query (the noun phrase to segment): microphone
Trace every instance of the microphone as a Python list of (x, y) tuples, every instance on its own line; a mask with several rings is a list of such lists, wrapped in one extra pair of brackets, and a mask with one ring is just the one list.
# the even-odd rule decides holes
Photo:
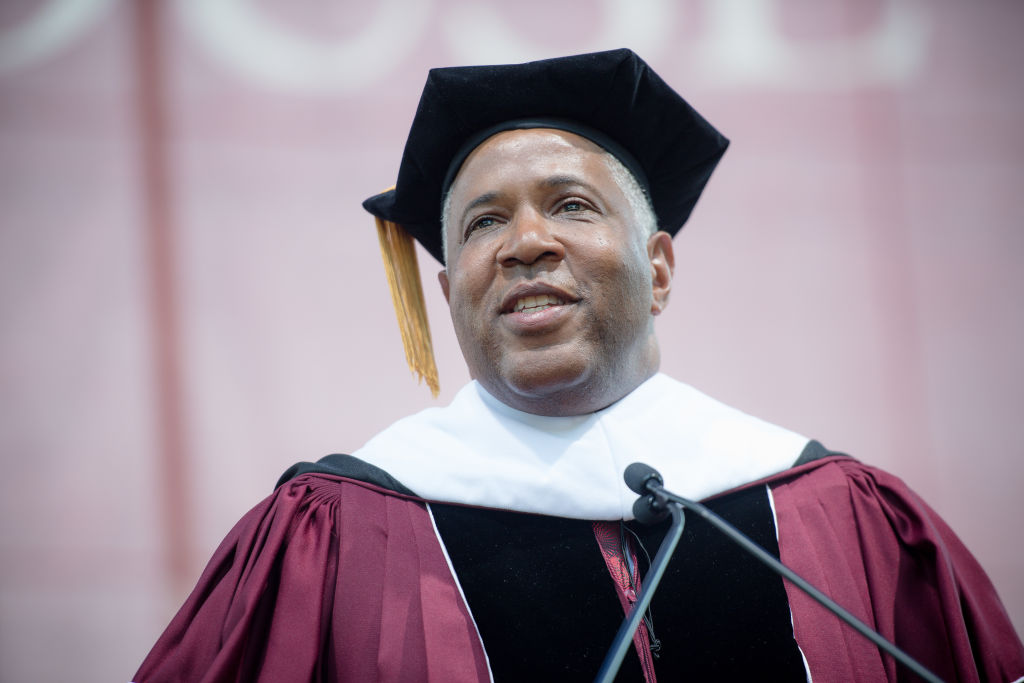
[(625, 482), (628, 487), (637, 494), (644, 495), (648, 494), (648, 483), (652, 481), (659, 486), (663, 486), (663, 480), (660, 474), (652, 467), (644, 463), (634, 462), (625, 469), (623, 476)]
[[(724, 533), (732, 540), (780, 576), (794, 585), (928, 683), (943, 683), (939, 678), (907, 654), (832, 600), (734, 527), (702, 504), (684, 498), (665, 489), (661, 475), (652, 467), (643, 463), (632, 463), (624, 471), (624, 480), (629, 488), (641, 496), (633, 505), (634, 517), (643, 523), (661, 520), (669, 513), (682, 519), (682, 507), (691, 510)], [(662, 565), (653, 582), (643, 584), (640, 598), (627, 618), (627, 622), (636, 613), (643, 614), (664, 570)], [(674, 521), (648, 573), (653, 575), (675, 525)], [(678, 536), (670, 544), (674, 551)], [(683, 529), (680, 521), (679, 535)], [(615, 670), (621, 663), (621, 656)]]
[(664, 484), (661, 475), (653, 468), (643, 463), (636, 462), (629, 465), (624, 472), (624, 481), (630, 489), (641, 496), (633, 504), (632, 511), (637, 521), (646, 525), (657, 523), (669, 515), (669, 510), (665, 500), (658, 499), (655, 494), (648, 490), (649, 483), (660, 487)]
[(645, 614), (682, 534), (685, 522), (681, 504), (669, 504), (663, 493), (661, 475), (649, 465), (633, 462), (624, 473), (624, 478), (630, 489), (643, 495), (633, 505), (634, 516), (639, 520), (651, 523), (659, 521), (670, 514), (672, 522), (643, 581), (637, 600), (619, 628), (595, 679), (595, 683), (610, 683), (614, 680), (641, 620)]

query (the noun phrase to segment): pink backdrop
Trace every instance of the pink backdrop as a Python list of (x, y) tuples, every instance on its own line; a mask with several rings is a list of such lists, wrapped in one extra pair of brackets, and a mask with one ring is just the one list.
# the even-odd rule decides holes
[[(358, 202), (392, 182), (425, 71), (429, 66), (523, 60), (610, 47), (632, 46), (734, 142), (677, 245), (678, 267), (673, 304), (659, 323), (665, 371), (747, 411), (810, 435), (902, 475), (945, 516), (987, 567), (1020, 630), (1024, 625), (1024, 552), (1020, 547), (1024, 381), (1024, 275), (1017, 265), (1024, 252), (1024, 94), (1022, 88), (1024, 4), (1010, 0), (612, 0), (570, 3), (437, 0), (415, 2), (7, 0), (0, 5), (0, 444), (5, 474), (0, 489), (0, 680), (127, 680), (176, 608), (219, 539), (292, 462), (352, 450), (397, 418), (433, 403), (405, 368), (370, 219)], [(445, 403), (467, 378), (428, 259), (423, 254)]]

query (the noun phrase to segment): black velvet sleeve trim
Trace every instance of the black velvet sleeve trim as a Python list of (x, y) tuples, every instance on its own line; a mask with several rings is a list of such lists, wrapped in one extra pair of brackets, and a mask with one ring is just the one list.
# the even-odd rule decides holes
[(818, 440), (810, 440), (805, 447), (796, 461), (793, 466), (796, 467), (827, 457), (834, 456), (844, 456), (849, 457), (847, 454), (830, 450), (825, 447)]
[(333, 454), (324, 457), (315, 463), (307, 462), (301, 462), (294, 465), (284, 472), (276, 484), (275, 488), (300, 475), (312, 473), (317, 474), (330, 474), (368, 483), (405, 495), (415, 496), (415, 493), (385, 471), (371, 464), (347, 454)]

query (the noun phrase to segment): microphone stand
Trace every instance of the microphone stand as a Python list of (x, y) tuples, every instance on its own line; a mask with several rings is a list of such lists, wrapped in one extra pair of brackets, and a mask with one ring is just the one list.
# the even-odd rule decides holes
[[(677, 518), (682, 519), (682, 507), (692, 510), (714, 526), (768, 567), (804, 592), (925, 681), (932, 683), (944, 683), (941, 679), (920, 664), (909, 655), (869, 627), (747, 537), (726, 521), (703, 505), (670, 492), (663, 487), (661, 476), (651, 467), (635, 462), (627, 468), (625, 476), (628, 486), (642, 495), (634, 506), (634, 515), (642, 521), (643, 508), (647, 507), (646, 517), (653, 520), (663, 516), (666, 507), (673, 517), (673, 529)], [(613, 649), (618, 645), (622, 651), (610, 672), (605, 672), (613, 653), (609, 652), (596, 680), (604, 683), (613, 680), (641, 616), (646, 610), (664, 570), (663, 564), (651, 584), (643, 584), (641, 596), (613, 642)], [(664, 541), (649, 572), (653, 573), (667, 545)], [(631, 621), (632, 627), (624, 639), (625, 644), (619, 644), (619, 639)], [(670, 552), (674, 549), (682, 530), (682, 522), (672, 543)]]
[(619, 670), (623, 659), (633, 639), (634, 634), (647, 610), (668, 563), (672, 556), (682, 534), (684, 526), (684, 517), (681, 505), (668, 505), (668, 511), (672, 517), (672, 523), (643, 581), (640, 594), (637, 601), (619, 629), (595, 679), (595, 683), (612, 683)]

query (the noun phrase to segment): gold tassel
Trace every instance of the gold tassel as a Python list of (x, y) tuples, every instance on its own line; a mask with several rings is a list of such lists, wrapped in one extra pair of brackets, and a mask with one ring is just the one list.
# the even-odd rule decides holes
[(415, 244), (412, 236), (401, 225), (375, 217), (384, 264), (408, 365), (411, 371), (419, 376), (420, 383), (425, 379), (435, 399), (439, 394), (439, 381), (425, 305)]

